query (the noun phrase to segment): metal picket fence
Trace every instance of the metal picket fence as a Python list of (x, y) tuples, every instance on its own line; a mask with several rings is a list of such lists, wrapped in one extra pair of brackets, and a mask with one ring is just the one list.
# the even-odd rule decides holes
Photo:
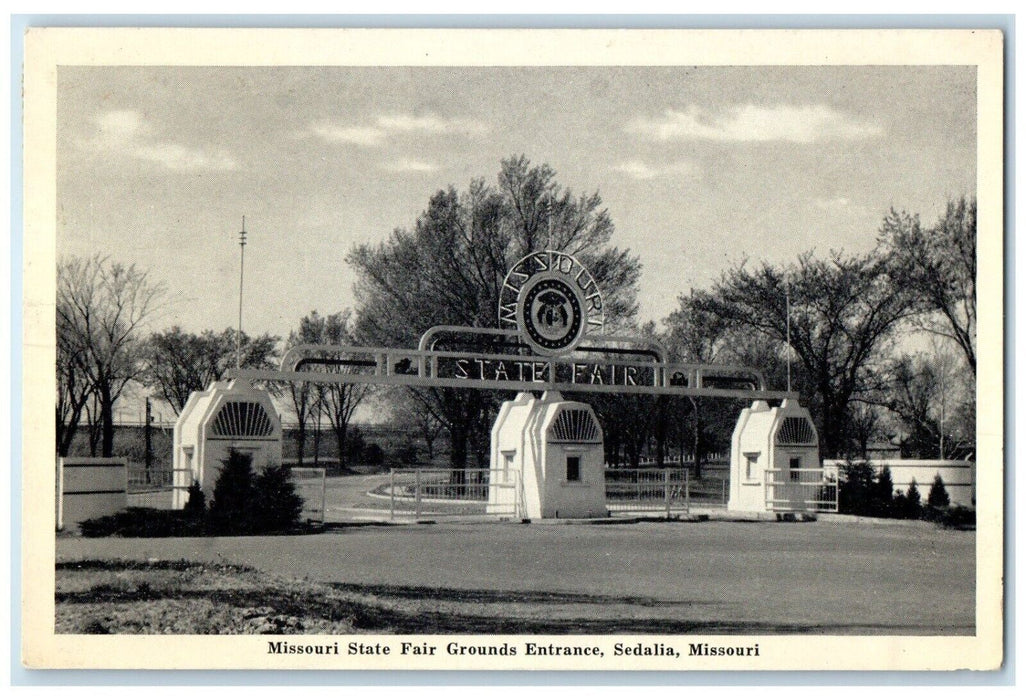
[(383, 494), (389, 499), (390, 518), (430, 518), (434, 519), (459, 516), (490, 515), (499, 518), (523, 518), (521, 484), (517, 473), (490, 469), (467, 469), (463, 470), (419, 468), (415, 469), (393, 469)]
[(713, 508), (725, 508), (727, 501), (727, 480), (719, 478), (692, 479), (688, 469), (671, 469), (644, 468), (640, 469), (607, 470), (605, 484), (607, 506), (611, 513), (642, 512), (689, 513), (692, 507)]
[[(127, 506), (132, 507), (141, 507), (165, 510), (174, 509), (175, 491), (181, 491), (181, 504), (187, 500), (186, 493), (191, 482), (191, 473), (189, 469), (179, 470), (152, 467), (148, 469), (143, 465), (130, 464), (127, 469), (128, 488), (127, 493)], [(176, 474), (180, 475), (176, 485)]]

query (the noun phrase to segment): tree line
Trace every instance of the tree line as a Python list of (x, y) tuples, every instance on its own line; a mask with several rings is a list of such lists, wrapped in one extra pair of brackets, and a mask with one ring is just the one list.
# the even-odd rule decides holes
[[(679, 291), (677, 308), (661, 322), (639, 322), (637, 297), (641, 266), (638, 256), (613, 244), (615, 227), (597, 192), (578, 194), (559, 184), (554, 169), (519, 156), (503, 160), (494, 184), (475, 178), (464, 191), (450, 187), (434, 193), (413, 226), (396, 228), (382, 243), (356, 245), (345, 258), (355, 274), (356, 307), (324, 315), (312, 310), (284, 340), (268, 334), (242, 338), (242, 367), (273, 368), (282, 349), (305, 343), (414, 348), (424, 330), (437, 324), (495, 328), (500, 288), (508, 269), (526, 253), (547, 248), (573, 254), (589, 268), (603, 292), (607, 332), (657, 339), (669, 352), (671, 361), (742, 364), (761, 369), (774, 390), (791, 383), (815, 418), (824, 458), (864, 457), (874, 441), (896, 440), (909, 457), (966, 456), (974, 451), (976, 332), (976, 200), (970, 196), (951, 201), (937, 223), (924, 227), (917, 215), (893, 210), (883, 215), (872, 251), (860, 254), (804, 252), (788, 264), (744, 261), (726, 270), (708, 288)], [(88, 430), (91, 450), (108, 456), (113, 444), (113, 408), (129, 382), (139, 382), (179, 412), (191, 392), (221, 378), (235, 362), (235, 331), (187, 333), (177, 327), (146, 335), (142, 329), (159, 304), (164, 290), (143, 271), (96, 256), (62, 260), (58, 267), (57, 330), (57, 451), (65, 455), (80, 423)], [(700, 469), (704, 454), (725, 449), (741, 403), (708, 399), (605, 395), (588, 397), (602, 421), (609, 464), (635, 466), (647, 458), (661, 464), (689, 459)], [(393, 418), (418, 429), (430, 451), (444, 434), (453, 471), (488, 465), (490, 428), (500, 403), (510, 392), (430, 388), (378, 389)], [(316, 441), (327, 428), (343, 456), (351, 418), (370, 390), (366, 385), (302, 384), (271, 387), (296, 415), (301, 461), (308, 432)], [(452, 348), (497, 351), (488, 337), (475, 346)]]

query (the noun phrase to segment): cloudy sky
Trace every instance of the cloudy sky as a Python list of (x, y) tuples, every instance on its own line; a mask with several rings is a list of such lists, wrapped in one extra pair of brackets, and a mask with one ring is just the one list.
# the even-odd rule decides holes
[(744, 258), (785, 262), (807, 249), (863, 251), (872, 247), (881, 218), (890, 207), (916, 212), (933, 224), (948, 199), (976, 192), (975, 71), (963, 67), (755, 68), (111, 68), (61, 67), (58, 72), (58, 254), (85, 255), (98, 251), (147, 269), (169, 288), (168, 302), (154, 329), (176, 324), (193, 331), (236, 324), (239, 256), (236, 233), (247, 216), (245, 330), (285, 335), (311, 309), (327, 314), (353, 304), (353, 276), (343, 259), (355, 243), (383, 241), (395, 227), (411, 227), (433, 192), (451, 184), (464, 189), (473, 177), (494, 182), (501, 158), (521, 154), (557, 169), (559, 182), (577, 192), (598, 190), (616, 226), (615, 244), (641, 255), (641, 320), (664, 318), (675, 306), (678, 293), (710, 284), (724, 269)]

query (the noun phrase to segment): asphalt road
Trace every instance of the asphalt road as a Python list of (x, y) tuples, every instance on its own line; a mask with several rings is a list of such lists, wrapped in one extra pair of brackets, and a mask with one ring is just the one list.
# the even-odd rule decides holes
[(148, 539), (111, 539), (58, 538), (57, 553), (60, 561), (91, 558), (180, 559), (237, 563), (278, 574), (303, 577), (363, 593), (422, 601), (425, 610), (447, 609), (466, 616), (468, 629), (512, 616), (566, 626), (568, 631), (601, 632), (611, 627), (613, 620), (634, 619), (639, 631), (867, 634), (973, 634), (975, 612), (975, 533), (939, 530), (927, 524), (751, 523), (709, 521), (614, 524), (453, 524), (350, 527), (318, 535), (283, 537)]

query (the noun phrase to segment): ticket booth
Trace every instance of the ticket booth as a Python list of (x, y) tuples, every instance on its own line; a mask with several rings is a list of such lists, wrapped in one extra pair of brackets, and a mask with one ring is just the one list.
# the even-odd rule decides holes
[(252, 456), (254, 471), (268, 465), (280, 465), (282, 457), (282, 433), (280, 421), (267, 390), (254, 388), (244, 380), (213, 382), (207, 390), (192, 393), (177, 420), (173, 432), (174, 508), (183, 508), (187, 500), (187, 489), (194, 481), (198, 482), (208, 502), (212, 495), (215, 483), (223, 463), (232, 449)]
[(606, 517), (603, 436), (596, 415), (590, 406), (584, 403), (564, 400), (558, 392), (545, 392), (540, 399), (524, 391), (512, 401), (504, 402), (494, 423), (491, 435), (491, 479), (511, 488), (489, 488), (488, 513), (508, 512), (513, 499), (525, 518), (581, 518)]
[(742, 411), (734, 430), (731, 444), (729, 510), (768, 512), (800, 512), (816, 510), (821, 497), (823, 472), (819, 454), (818, 435), (808, 410), (794, 400), (787, 399), (778, 407), (771, 408), (765, 401), (757, 401)]

